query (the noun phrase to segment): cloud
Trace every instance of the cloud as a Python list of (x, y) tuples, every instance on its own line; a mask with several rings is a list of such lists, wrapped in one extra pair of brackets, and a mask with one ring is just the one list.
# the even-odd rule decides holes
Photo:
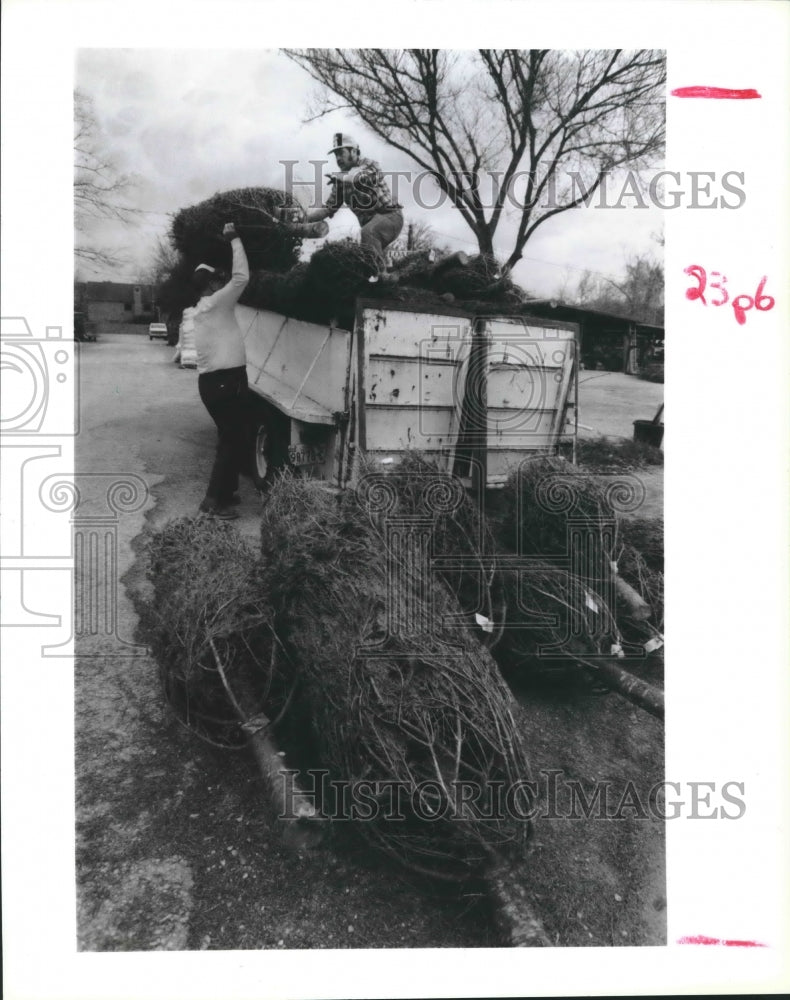
[[(135, 230), (116, 228), (117, 245), (130, 248), (143, 260), (147, 248), (167, 225), (167, 215), (222, 190), (257, 185), (284, 187), (287, 175), (283, 160), (298, 161), (292, 176), (313, 183), (316, 171), (309, 161), (321, 159), (319, 192), (327, 194), (323, 174), (335, 168), (327, 154), (334, 131), (350, 132), (360, 143), (363, 155), (377, 160), (385, 171), (410, 171), (414, 177), (421, 171), (409, 156), (389, 146), (343, 110), (309, 121), (304, 121), (315, 84), (302, 69), (277, 50), (218, 50), (91, 49), (78, 52), (77, 85), (93, 99), (97, 118), (105, 138), (106, 150), (122, 171), (137, 176), (136, 196), (143, 213)], [(650, 234), (661, 226), (656, 211), (586, 209), (558, 215), (538, 230), (513, 274), (539, 294), (551, 294), (565, 274), (579, 274), (586, 267), (607, 273), (620, 273), (625, 253), (651, 247)], [(410, 184), (401, 180), (397, 194), (408, 218), (430, 224), (441, 242), (473, 252), (477, 245), (473, 234), (449, 201), (440, 198), (433, 180), (420, 181), (421, 206)], [(509, 253), (516, 220), (504, 219), (495, 240), (495, 248)], [(304, 187), (295, 193), (307, 202), (314, 192)]]
[(194, 88), (183, 95), (181, 99), (184, 104), (195, 106), (199, 109), (204, 110), (211, 105), (221, 101), (223, 96), (220, 91), (201, 88)]

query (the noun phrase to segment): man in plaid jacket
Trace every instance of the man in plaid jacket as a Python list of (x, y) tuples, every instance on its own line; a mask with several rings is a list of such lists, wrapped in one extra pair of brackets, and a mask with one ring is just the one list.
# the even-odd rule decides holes
[(360, 157), (359, 145), (347, 134), (335, 133), (333, 147), (329, 152), (335, 155), (339, 172), (330, 176), (332, 190), (325, 206), (309, 210), (306, 217), (310, 221), (317, 221), (333, 216), (344, 203), (354, 212), (361, 226), (361, 243), (373, 249), (383, 270), (385, 264), (384, 249), (397, 238), (403, 227), (402, 206), (393, 201), (392, 195), (379, 166), (375, 161)]

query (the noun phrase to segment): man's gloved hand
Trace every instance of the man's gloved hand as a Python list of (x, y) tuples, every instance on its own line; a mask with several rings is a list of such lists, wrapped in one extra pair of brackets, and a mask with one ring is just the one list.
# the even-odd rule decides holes
[(236, 238), (240, 238), (238, 233), (233, 223), (226, 223), (223, 229), (222, 236), (229, 242)]
[(282, 223), (291, 224), (302, 222), (304, 213), (299, 205), (281, 206), (277, 212), (278, 221)]

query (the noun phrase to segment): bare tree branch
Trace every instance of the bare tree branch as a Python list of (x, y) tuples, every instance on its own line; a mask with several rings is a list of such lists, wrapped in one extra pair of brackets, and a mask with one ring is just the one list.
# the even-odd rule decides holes
[[(428, 172), (471, 228), (481, 252), (490, 253), (503, 216), (512, 208), (518, 215), (517, 230), (506, 263), (512, 268), (535, 230), (550, 218), (582, 203), (573, 186), (557, 183), (572, 174), (588, 193), (597, 189), (609, 173), (619, 167), (642, 170), (663, 156), (665, 132), (664, 98), (665, 62), (663, 53), (652, 50), (622, 51), (483, 50), (456, 53), (432, 49), (285, 49), (285, 53), (320, 85), (320, 97), (310, 121), (339, 109), (352, 109), (360, 121), (389, 145), (409, 155), (419, 167)], [(502, 180), (491, 203), (486, 205), (480, 191), (488, 174)], [(513, 198), (513, 184), (521, 176), (527, 178), (523, 199)], [(540, 200), (547, 192), (554, 194), (547, 205)]]
[(662, 325), (664, 314), (664, 270), (662, 264), (648, 253), (634, 255), (626, 260), (623, 277), (618, 279), (586, 271), (580, 278), (574, 291), (570, 292), (570, 298), (580, 305), (636, 319), (649, 324)]
[(135, 221), (140, 211), (127, 202), (134, 185), (133, 178), (119, 172), (113, 162), (101, 149), (101, 133), (90, 98), (76, 90), (74, 96), (74, 142), (75, 170), (73, 190), (76, 239), (75, 256), (84, 263), (95, 266), (115, 266), (129, 263), (129, 257), (124, 252), (97, 245), (94, 233), (96, 222), (113, 221), (125, 225)]

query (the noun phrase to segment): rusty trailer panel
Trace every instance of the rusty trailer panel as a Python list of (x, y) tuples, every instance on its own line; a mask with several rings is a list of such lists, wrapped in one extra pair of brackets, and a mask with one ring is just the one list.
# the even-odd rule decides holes
[(359, 413), (357, 422), (360, 448), (370, 459), (390, 460), (410, 451), (433, 456), (444, 471), (452, 469), (453, 446), (458, 434), (460, 377), (468, 360), (470, 323), (468, 319), (430, 313), (361, 306), (358, 315), (357, 332)]
[(456, 432), (456, 413), (448, 407), (420, 407), (392, 406), (384, 405), (366, 406), (367, 432), (367, 445), (365, 450), (368, 455), (385, 451), (388, 456), (409, 451), (417, 451), (450, 449), (455, 440)]
[[(526, 453), (554, 453), (574, 404), (578, 328), (573, 324), (529, 318), (493, 317), (477, 319), (370, 305), (360, 306), (357, 325), (357, 393), (360, 403), (356, 424), (361, 449), (370, 459), (390, 461), (412, 450), (433, 458), (444, 471), (457, 471), (456, 454), (460, 438), (467, 449), (486, 453), (487, 485), (498, 485)], [(475, 328), (483, 342), (483, 371), (485, 410), (481, 426), (470, 431), (463, 426), (470, 408), (464, 405), (468, 392), (471, 344)]]
[(368, 356), (426, 357), (430, 351), (437, 355), (441, 353), (449, 359), (457, 345), (469, 340), (470, 320), (466, 318), (402, 309), (365, 307), (361, 311)]
[(435, 360), (423, 358), (410, 358), (376, 355), (368, 356), (365, 405), (385, 404), (392, 406), (454, 406), (458, 392), (457, 377), (461, 368), (455, 358)]

